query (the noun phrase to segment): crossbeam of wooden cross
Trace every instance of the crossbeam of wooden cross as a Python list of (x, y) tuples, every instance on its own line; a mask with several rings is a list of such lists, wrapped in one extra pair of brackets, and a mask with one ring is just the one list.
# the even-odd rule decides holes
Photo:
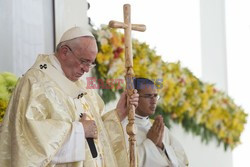
[(125, 77), (126, 81), (127, 96), (128, 112), (128, 124), (126, 128), (127, 133), (129, 136), (129, 151), (130, 167), (136, 167), (136, 153), (135, 155), (136, 139), (135, 137), (136, 133), (136, 129), (134, 124), (135, 116), (135, 106), (129, 104), (128, 100), (133, 93), (134, 91), (133, 80), (134, 76), (133, 65), (132, 42), (131, 35), (131, 30), (142, 31), (142, 32), (146, 30), (146, 26), (141, 24), (131, 24), (131, 9), (129, 4), (125, 4), (123, 7), (124, 17), (124, 22), (112, 21), (109, 22), (109, 26), (112, 28), (120, 28), (124, 29), (125, 41), (125, 63), (126, 73)]

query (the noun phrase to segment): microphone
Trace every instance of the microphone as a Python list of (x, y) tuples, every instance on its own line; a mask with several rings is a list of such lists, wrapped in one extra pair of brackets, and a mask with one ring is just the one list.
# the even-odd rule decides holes
[[(88, 144), (93, 158), (96, 158), (97, 156), (97, 152), (96, 147), (94, 141), (94, 139), (92, 138), (86, 138)], [(82, 118), (83, 114), (82, 112), (80, 115), (80, 118)]]
[(95, 146), (94, 139), (92, 138), (87, 138), (86, 137), (87, 141), (88, 144), (93, 158), (96, 158), (97, 156), (97, 151)]

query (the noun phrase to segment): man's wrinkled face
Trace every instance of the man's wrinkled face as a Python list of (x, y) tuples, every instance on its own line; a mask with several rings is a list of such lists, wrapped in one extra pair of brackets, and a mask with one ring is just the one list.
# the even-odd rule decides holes
[(85, 72), (89, 72), (90, 69), (94, 66), (94, 62), (97, 54), (97, 49), (95, 40), (91, 38), (85, 38), (81, 40), (80, 39), (81, 43), (80, 48), (76, 49), (71, 46), (67, 45), (63, 45), (60, 47), (64, 48), (66, 56), (64, 56), (64, 60), (61, 63), (62, 68), (67, 78), (71, 80), (72, 81), (77, 81)]
[(136, 114), (140, 115), (141, 116), (145, 116), (143, 117), (149, 116), (153, 114), (154, 114), (156, 108), (158, 97), (157, 89), (153, 86), (155, 85), (148, 85), (148, 84), (144, 86), (142, 90), (141, 88), (138, 92), (139, 92), (139, 98), (138, 107), (136, 109)]

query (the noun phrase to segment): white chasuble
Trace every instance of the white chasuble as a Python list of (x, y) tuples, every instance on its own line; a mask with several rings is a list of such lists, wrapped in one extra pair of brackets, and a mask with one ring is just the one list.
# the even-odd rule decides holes
[[(1, 166), (26, 167), (43, 167), (47, 166), (52, 167), (57, 166), (80, 167), (99, 167), (100, 165), (104, 167), (116, 167), (117, 163), (108, 137), (107, 132), (102, 121), (101, 114), (104, 109), (104, 103), (97, 93), (92, 90), (86, 89), (83, 82), (79, 80), (75, 82), (70, 81), (64, 76), (60, 70), (53, 65), (53, 58), (47, 55), (40, 55), (32, 68), (25, 73), (19, 80), (13, 93), (6, 112), (0, 134), (0, 162)], [(84, 137), (84, 131), (78, 122), (80, 118), (78, 113), (88, 113), (90, 119), (94, 119), (97, 125), (98, 131), (98, 138), (95, 142), (98, 152), (98, 158), (92, 158), (88, 145)], [(64, 159), (60, 156), (67, 156), (67, 151), (72, 152), (71, 156)], [(88, 103), (89, 110), (85, 110), (82, 103)], [(79, 148), (73, 149), (71, 147), (78, 147), (79, 142)]]

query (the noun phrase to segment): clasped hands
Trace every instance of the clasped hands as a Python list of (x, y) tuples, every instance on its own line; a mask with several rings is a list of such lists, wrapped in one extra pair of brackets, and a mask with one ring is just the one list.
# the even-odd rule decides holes
[(152, 126), (148, 132), (147, 134), (147, 138), (151, 140), (156, 146), (162, 149), (163, 149), (164, 146), (162, 142), (163, 138), (164, 130), (164, 126), (163, 117), (161, 115), (157, 115), (159, 116), (156, 116), (155, 120)]

